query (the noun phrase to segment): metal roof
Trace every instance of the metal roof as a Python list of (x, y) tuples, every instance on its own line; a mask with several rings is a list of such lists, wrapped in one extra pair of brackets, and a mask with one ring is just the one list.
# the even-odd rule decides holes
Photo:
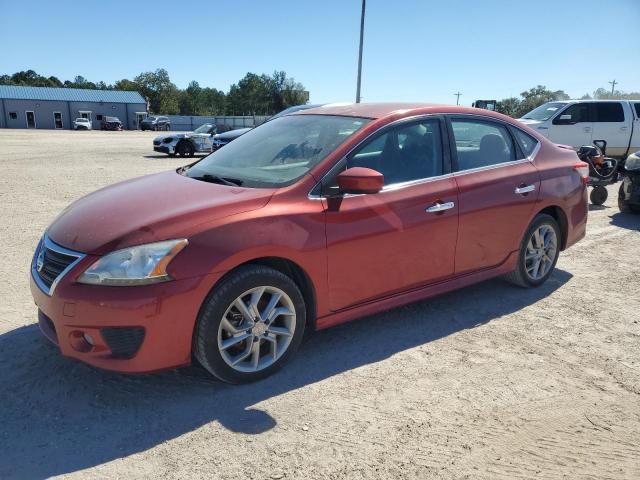
[(0, 85), (0, 98), (7, 99), (42, 100), (60, 101), (121, 103), (129, 103), (146, 104), (146, 101), (139, 92), (131, 91), (101, 90), (67, 88)]

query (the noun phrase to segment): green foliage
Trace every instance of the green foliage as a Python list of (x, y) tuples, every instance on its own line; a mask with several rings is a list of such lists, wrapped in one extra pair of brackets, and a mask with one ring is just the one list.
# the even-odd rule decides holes
[(528, 112), (543, 104), (552, 101), (567, 100), (571, 97), (562, 90), (550, 91), (544, 85), (539, 85), (519, 94), (521, 98), (511, 97), (497, 102), (496, 109), (499, 112), (517, 118), (521, 117)]
[(231, 86), (227, 94), (214, 88), (202, 87), (195, 81), (190, 82), (186, 89), (180, 90), (171, 81), (168, 73), (164, 68), (151, 72), (144, 72), (136, 76), (133, 80), (121, 79), (110, 85), (102, 81), (94, 83), (81, 76), (76, 76), (73, 81), (61, 81), (55, 77), (47, 78), (39, 75), (33, 70), (18, 72), (12, 75), (0, 75), (0, 84), (55, 87), (81, 88), (111, 90), (138, 91), (148, 100), (150, 112), (158, 114), (209, 115), (271, 115), (291, 106), (307, 103), (308, 95), (303, 85), (288, 77), (284, 71), (275, 71), (272, 75), (248, 73), (238, 83)]

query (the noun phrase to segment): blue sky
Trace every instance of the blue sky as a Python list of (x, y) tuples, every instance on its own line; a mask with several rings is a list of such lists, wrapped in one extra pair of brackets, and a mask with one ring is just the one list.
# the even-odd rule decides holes
[[(68, 79), (80, 74), (93, 81), (103, 80), (109, 83), (162, 67), (168, 70), (173, 81), (183, 89), (191, 79), (225, 91), (247, 72), (268, 73), (283, 69), (310, 90), (312, 102), (352, 101), (355, 96), (360, 0), (334, 0), (152, 1), (49, 1), (0, 0), (0, 74), (31, 68), (44, 75)], [(640, 92), (640, 0), (541, 0), (529, 1), (483, 0), (367, 0), (362, 92), (363, 101), (429, 101), (455, 104), (454, 92), (462, 91), (461, 104), (470, 104), (473, 100), (509, 97), (540, 83), (578, 97), (616, 79), (620, 90)]]

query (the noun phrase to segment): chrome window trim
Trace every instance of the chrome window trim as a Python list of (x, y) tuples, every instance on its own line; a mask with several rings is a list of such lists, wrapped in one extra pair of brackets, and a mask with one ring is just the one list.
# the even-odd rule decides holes
[[(32, 278), (38, 286), (46, 295), (51, 296), (54, 292), (61, 279), (76, 265), (87, 255), (73, 250), (68, 249), (57, 244), (50, 240), (46, 233), (39, 242), (32, 260), (31, 269)], [(68, 256), (76, 257), (76, 260), (73, 261), (60, 273), (49, 287), (42, 281), (37, 271), (37, 259), (43, 247)]]
[[(430, 177), (392, 184), (385, 186), (378, 194), (390, 191), (394, 191), (421, 184), (468, 174), (480, 172), (529, 162), (533, 163), (534, 160), (541, 148), (541, 141), (519, 127), (495, 118), (477, 114), (465, 114), (460, 115), (482, 118), (498, 123), (508, 130), (510, 126), (521, 131), (530, 136), (536, 141), (536, 146), (530, 155), (524, 158), (502, 163), (453, 172), (434, 177)], [(324, 175), (320, 181), (316, 183), (308, 194), (308, 199), (313, 200), (321, 200), (328, 197), (321, 195), (314, 195), (311, 193), (322, 181), (326, 176), (330, 175), (333, 169), (364, 143), (383, 129), (390, 128), (400, 123), (413, 120), (417, 120), (430, 117), (454, 116), (457, 114), (445, 113), (434, 113), (432, 114), (417, 115), (400, 119), (385, 125), (370, 134), (352, 148)], [(356, 197), (369, 194), (343, 194), (342, 199)]]

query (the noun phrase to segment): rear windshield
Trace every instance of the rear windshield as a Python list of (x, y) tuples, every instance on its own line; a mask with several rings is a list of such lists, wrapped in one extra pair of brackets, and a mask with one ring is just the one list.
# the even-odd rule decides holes
[(277, 118), (249, 131), (224, 147), (211, 154), (185, 172), (187, 176), (196, 178), (208, 175), (227, 178), (245, 187), (268, 188), (290, 185), (303, 176), (347, 139), (371, 120), (365, 118), (321, 115), (294, 115)]

